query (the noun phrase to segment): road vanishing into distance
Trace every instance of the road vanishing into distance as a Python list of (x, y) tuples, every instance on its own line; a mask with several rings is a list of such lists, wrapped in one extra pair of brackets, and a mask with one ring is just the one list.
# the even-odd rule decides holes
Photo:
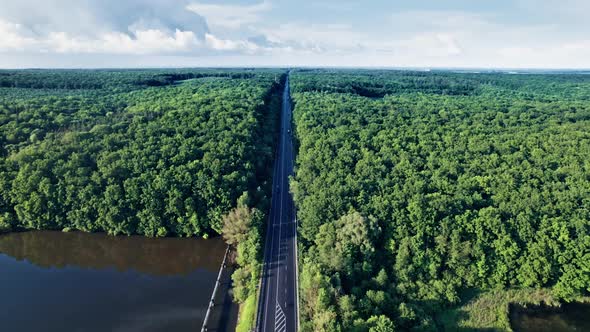
[(288, 177), (293, 173), (294, 157), (291, 130), (291, 118), (292, 114), (289, 90), (289, 77), (287, 77), (283, 94), (281, 117), (280, 140), (274, 166), (273, 183), (273, 192), (265, 245), (264, 262), (256, 330), (267, 332), (275, 331), (280, 332), (297, 330), (298, 309), (296, 247), (296, 226), (293, 199), (289, 191)]

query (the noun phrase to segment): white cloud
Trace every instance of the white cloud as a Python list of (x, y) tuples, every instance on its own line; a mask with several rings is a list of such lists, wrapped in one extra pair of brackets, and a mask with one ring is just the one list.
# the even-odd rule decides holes
[(441, 33), (434, 32), (430, 33), (421, 33), (402, 40), (390, 41), (381, 43), (377, 42), (372, 46), (367, 46), (367, 49), (376, 50), (383, 53), (390, 53), (402, 56), (414, 56), (419, 55), (424, 58), (455, 57), (461, 55), (463, 51), (454, 35), (449, 33)]
[(516, 0), (515, 3), (519, 9), (530, 14), (528, 15), (539, 17), (540, 19), (554, 21), (559, 20), (560, 24), (564, 24), (566, 25), (580, 23), (577, 21), (588, 22), (588, 12), (590, 12), (590, 2), (587, 0), (560, 0), (559, 2), (553, 1), (531, 0)]
[(252, 54), (261, 49), (259, 46), (251, 42), (239, 40), (232, 40), (222, 39), (218, 38), (211, 34), (206, 33), (205, 37), (205, 41), (207, 46), (213, 50), (222, 51), (242, 51), (249, 54)]
[(566, 52), (581, 52), (587, 55), (590, 55), (590, 39), (588, 40), (573, 42), (571, 42), (563, 44), (562, 50)]
[(239, 28), (247, 24), (256, 23), (262, 19), (261, 14), (271, 8), (271, 6), (269, 2), (264, 1), (260, 3), (252, 5), (237, 5), (215, 4), (196, 2), (187, 6), (187, 9), (204, 17), (209, 25), (215, 27), (220, 27), (232, 29)]
[(293, 23), (286, 23), (275, 27), (263, 28), (256, 30), (265, 35), (268, 40), (276, 45), (280, 45), (281, 48), (286, 48), (315, 53), (338, 53), (356, 50), (362, 47), (361, 44), (366, 38), (364, 34), (354, 31), (350, 25), (344, 24), (315, 24)]
[(566, 34), (561, 26), (548, 22), (516, 20), (508, 21), (497, 14), (476, 13), (464, 11), (426, 11), (398, 12), (390, 16), (390, 35), (392, 40), (384, 42), (380, 46), (379, 41), (373, 43), (378, 53), (390, 54), (392, 62), (414, 63), (426, 66), (465, 67), (582, 67), (588, 44), (571, 34)]
[(356, 30), (349, 24), (321, 24), (285, 23), (275, 27), (261, 28), (256, 30), (266, 37), (274, 46), (272, 52), (277, 53), (290, 53), (341, 56), (349, 56), (358, 55), (366, 57), (372, 54), (379, 53), (386, 55), (390, 59), (399, 58), (407, 56), (414, 57), (418, 54), (424, 58), (449, 57), (462, 55), (463, 51), (459, 39), (460, 35), (451, 30), (447, 31), (433, 29), (432, 31), (426, 30), (408, 33), (388, 33), (388, 29), (394, 30), (396, 28), (384, 26), (384, 35), (374, 35)]
[(532, 48), (528, 47), (505, 47), (497, 50), (497, 54), (502, 57), (507, 58), (514, 58), (519, 57), (517, 58), (534, 56), (536, 51)]
[(0, 33), (3, 37), (0, 41), (0, 51), (5, 52), (48, 53), (71, 53), (75, 54), (88, 53), (111, 54), (136, 54), (140, 55), (153, 54), (202, 54), (207, 51), (222, 52), (242, 52), (248, 54), (252, 54), (265, 49), (250, 41), (244, 40), (223, 39), (207, 32), (201, 39), (191, 31), (182, 31), (177, 29), (172, 32), (156, 29), (137, 30), (127, 33), (114, 31), (103, 33), (95, 37), (78, 36), (65, 32), (48, 32), (46, 36), (39, 36), (32, 38), (26, 36), (26, 30), (17, 24), (0, 21)]
[(192, 31), (181, 31), (177, 29), (172, 33), (167, 33), (163, 31), (154, 29), (147, 30), (138, 30), (134, 32), (135, 39), (127, 34), (119, 33), (111, 33), (103, 36), (102, 43), (103, 51), (113, 50), (117, 50), (122, 53), (138, 53), (142, 54), (167, 53), (188, 52), (197, 48), (202, 44)]
[(458, 11), (442, 10), (438, 11), (430, 10), (413, 10), (393, 13), (390, 17), (390, 21), (397, 29), (396, 31), (406, 32), (411, 31), (451, 30), (462, 30), (468, 27), (472, 28), (474, 27), (481, 28), (490, 24), (488, 19), (481, 14), (463, 11)]
[(22, 0), (16, 1), (0, 0), (0, 65), (26, 58), (34, 66), (45, 63), (61, 65), (57, 59), (100, 59), (99, 64), (110, 55), (121, 58), (135, 58), (133, 65), (156, 58), (168, 65), (177, 65), (181, 56), (198, 63), (232, 61), (235, 66), (250, 63), (262, 65), (279, 65), (290, 64), (313, 65), (489, 67), (590, 67), (590, 41), (587, 36), (590, 26), (585, 16), (590, 8), (588, 0), (561, 0), (559, 7), (547, 0), (520, 0), (478, 11), (456, 10), (398, 10), (394, 13), (395, 8), (416, 8), (425, 6), (391, 4), (368, 7), (353, 1), (333, 1), (323, 0), (310, 3), (303, 0), (300, 5), (270, 0), (250, 0), (249, 4), (229, 4), (214, 0)]
[(96, 37), (78, 36), (62, 31), (48, 31), (46, 35), (30, 37), (27, 30), (18, 24), (0, 21), (0, 34), (2, 38), (0, 42), (0, 51), (7, 52), (46, 53), (52, 52), (59, 53), (98, 53), (121, 54), (160, 54), (182, 52), (188, 52), (196, 49), (203, 44), (192, 31), (180, 31), (168, 32), (155, 29), (137, 30), (131, 34), (114, 31), (103, 33)]
[[(121, 54), (156, 55), (189, 54), (198, 55), (223, 52), (244, 52), (250, 54), (257, 50), (256, 45), (249, 41), (229, 38), (221, 39), (211, 32), (204, 18), (188, 9), (188, 0), (90, 0), (86, 1), (68, 0), (53, 0), (49, 3), (32, 0), (4, 3), (0, 0), (0, 53), (43, 54), (48, 57), (50, 53), (65, 54)], [(231, 21), (235, 15), (239, 22), (250, 22), (254, 20), (257, 12), (269, 7), (267, 3), (251, 6), (230, 6), (224, 18)], [(219, 5), (209, 5), (207, 14), (214, 14)]]
[(184, 31), (193, 31), (197, 36), (209, 31), (203, 18), (187, 10), (188, 0), (51, 0), (47, 1), (37, 0), (0, 0), (0, 19), (9, 22), (14, 22), (22, 25), (37, 35), (42, 36), (52, 32), (64, 32), (78, 36), (95, 37), (102, 34), (114, 31), (123, 32), (129, 32), (130, 27), (134, 30), (142, 30), (155, 29), (173, 32), (177, 29)]
[(27, 32), (25, 30), (22, 25), (8, 22), (0, 20), (0, 51), (14, 51), (23, 50), (28, 48), (35, 43), (34, 39), (26, 36)]
[(542, 67), (565, 68), (573, 67), (582, 68), (588, 68), (590, 63), (586, 60), (590, 58), (590, 40), (585, 41), (565, 42), (559, 42), (533, 47), (505, 47), (501, 48), (497, 51), (498, 61), (502, 61), (508, 67), (521, 67), (525, 64), (530, 67)]

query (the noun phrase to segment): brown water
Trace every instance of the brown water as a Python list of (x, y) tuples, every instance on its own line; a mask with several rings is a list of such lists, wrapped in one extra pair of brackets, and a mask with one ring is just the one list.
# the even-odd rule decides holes
[(539, 307), (525, 308), (518, 306), (511, 306), (511, 323), (512, 327), (515, 332), (586, 332), (590, 331), (590, 303), (567, 303), (558, 308), (546, 307)]
[[(221, 239), (150, 239), (142, 237), (112, 237), (102, 234), (47, 232), (26, 232), (0, 235), (0, 331), (199, 331), (226, 246)], [(226, 303), (224, 312), (216, 315), (216, 331), (231, 330), (235, 324), (236, 307)]]

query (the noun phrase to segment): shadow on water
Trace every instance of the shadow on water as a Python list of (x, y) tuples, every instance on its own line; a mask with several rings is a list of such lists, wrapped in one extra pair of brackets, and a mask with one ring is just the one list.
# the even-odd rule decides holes
[(590, 303), (566, 303), (558, 307), (538, 306), (524, 307), (517, 305), (511, 305), (510, 310), (510, 320), (512, 329), (516, 332), (575, 332), (590, 331)]
[[(221, 239), (152, 239), (141, 237), (112, 237), (102, 234), (47, 232), (26, 232), (0, 235), (0, 319), (3, 331), (193, 331), (200, 329), (225, 249), (225, 245)], [(226, 324), (218, 331), (231, 330), (233, 326)], [(235, 308), (230, 307), (229, 315), (235, 315)]]

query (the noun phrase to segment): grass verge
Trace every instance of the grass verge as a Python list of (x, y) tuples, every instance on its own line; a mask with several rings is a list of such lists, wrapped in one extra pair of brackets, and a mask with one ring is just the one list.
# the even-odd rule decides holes
[(257, 306), (256, 293), (249, 296), (244, 303), (241, 304), (240, 307), (238, 319), (238, 323), (236, 327), (236, 332), (247, 332), (251, 331), (254, 327)]

